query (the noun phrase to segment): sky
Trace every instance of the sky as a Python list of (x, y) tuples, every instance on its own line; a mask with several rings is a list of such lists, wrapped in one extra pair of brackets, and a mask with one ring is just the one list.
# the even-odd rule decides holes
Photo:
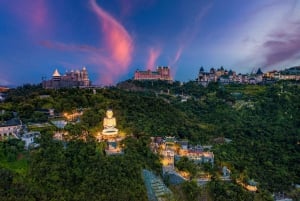
[(265, 71), (300, 65), (300, 0), (253, 0), (249, 1), (231, 0), (101, 0), (0, 0), (0, 85), (9, 85), (14, 86), (26, 83), (38, 84), (44, 77), (50, 79), (54, 70), (58, 69), (62, 75), (67, 71), (79, 69), (86, 66), (93, 84), (102, 85), (111, 85), (124, 80), (132, 78), (135, 70), (154, 70), (158, 66), (169, 66), (175, 80), (186, 81), (195, 79), (201, 66), (208, 70), (212, 67), (217, 68), (223, 65), (225, 69), (232, 69), (239, 73), (249, 73), (256, 69), (261, 68)]

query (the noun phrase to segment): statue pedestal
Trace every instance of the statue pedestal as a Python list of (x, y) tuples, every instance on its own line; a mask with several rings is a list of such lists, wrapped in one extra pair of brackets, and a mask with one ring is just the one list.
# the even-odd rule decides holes
[(109, 136), (117, 136), (118, 134), (118, 129), (114, 128), (106, 128), (108, 129), (104, 129), (102, 132), (102, 135)]
[(104, 129), (101, 134), (101, 137), (104, 139), (113, 139), (118, 137), (118, 129), (112, 128), (110, 129)]

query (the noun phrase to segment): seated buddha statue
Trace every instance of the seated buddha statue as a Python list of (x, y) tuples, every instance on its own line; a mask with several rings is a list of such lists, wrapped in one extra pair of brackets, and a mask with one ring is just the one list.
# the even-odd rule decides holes
[(116, 119), (117, 118), (113, 117), (113, 112), (110, 108), (106, 113), (106, 117), (104, 118), (103, 123), (104, 128), (102, 132), (103, 135), (114, 135), (118, 134), (118, 130), (119, 129), (115, 128), (116, 124)]

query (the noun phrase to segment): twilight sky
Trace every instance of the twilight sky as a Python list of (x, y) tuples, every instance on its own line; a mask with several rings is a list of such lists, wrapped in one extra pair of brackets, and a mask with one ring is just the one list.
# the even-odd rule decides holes
[(103, 0), (0, 0), (0, 85), (20, 85), (24, 83), (39, 83), (44, 75), (49, 79), (56, 68), (63, 74), (67, 70), (78, 69), (86, 66), (94, 84), (113, 84), (119, 81), (131, 78), (135, 70), (155, 69), (157, 65), (170, 66), (175, 80), (186, 81), (195, 79), (201, 65), (207, 70), (212, 67), (217, 68), (221, 66), (243, 73), (249, 73), (255, 68), (262, 67), (263, 71), (300, 65), (300, 0), (253, 0), (249, 1), (233, 0)]

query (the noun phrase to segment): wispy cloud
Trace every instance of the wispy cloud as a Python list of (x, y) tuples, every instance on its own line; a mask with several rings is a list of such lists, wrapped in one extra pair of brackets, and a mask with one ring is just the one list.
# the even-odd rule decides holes
[(61, 51), (65, 51), (88, 52), (92, 52), (101, 51), (101, 50), (95, 47), (88, 45), (82, 44), (84, 45), (72, 44), (68, 44), (60, 42), (47, 40), (43, 40), (45, 41), (40, 41), (40, 43), (39, 44), (44, 47), (51, 49), (53, 49)]
[(206, 15), (208, 14), (211, 9), (213, 5), (212, 3), (207, 4), (207, 5), (200, 8), (199, 11), (195, 17), (180, 35), (178, 41), (178, 47), (174, 56), (170, 61), (169, 64), (169, 66), (173, 67), (172, 73), (174, 74), (173, 77), (174, 77), (177, 71), (177, 65), (176, 65), (184, 51), (193, 41), (197, 36), (200, 30), (200, 26), (201, 22)]
[[(271, 16), (268, 18), (268, 22), (274, 25), (266, 29), (262, 29), (262, 37), (258, 39), (252, 55), (261, 58), (259, 65), (265, 68), (280, 68), (284, 66), (287, 67), (290, 65), (299, 65), (300, 45), (300, 40), (299, 36), (300, 28), (300, 5), (298, 1), (291, 0), (289, 1), (282, 2), (276, 6), (270, 5), (260, 12), (258, 13), (256, 17), (264, 15)], [(257, 24), (257, 18), (255, 18)]]
[(90, 4), (92, 11), (96, 14), (100, 21), (100, 25), (102, 30), (104, 39), (105, 47), (107, 50), (107, 54), (105, 57), (101, 55), (97, 58), (93, 58), (94, 62), (99, 62), (98, 64), (104, 65), (105, 69), (99, 69), (105, 78), (105, 82), (109, 82), (115, 80), (119, 76), (125, 73), (128, 69), (129, 64), (130, 64), (132, 59), (132, 55), (134, 48), (133, 41), (131, 37), (124, 27), (114, 18), (100, 7), (96, 2), (96, 0), (90, 0)]
[(219, 58), (224, 60), (228, 59), (233, 61), (238, 60), (237, 62), (233, 62), (234, 66), (259, 67), (272, 69), (282, 67), (282, 65), (295, 65), (299, 62), (300, 46), (299, 32), (300, 30), (300, 7), (299, 2), (292, 0), (288, 0), (284, 1), (277, 1), (276, 4), (268, 4), (260, 6), (253, 12), (245, 13), (245, 19), (235, 24), (231, 30), (223, 33), (224, 40), (215, 45), (214, 52)]
[(159, 48), (150, 48), (149, 51), (149, 56), (146, 67), (148, 68), (146, 69), (154, 70), (156, 65), (156, 62), (161, 53), (161, 49)]
[(128, 16), (133, 14), (136, 10), (145, 8), (149, 7), (155, 3), (157, 1), (155, 0), (130, 0), (130, 4), (128, 1), (129, 0), (119, 0), (121, 7), (121, 12), (122, 16)]
[(169, 66), (171, 66), (173, 68), (171, 72), (172, 72), (172, 76), (175, 77), (177, 70), (177, 65), (176, 65), (181, 56), (182, 52), (184, 47), (182, 46), (180, 46), (177, 50), (174, 58), (173, 58), (169, 64)]
[(292, 23), (278, 30), (270, 35), (270, 39), (263, 43), (263, 48), (265, 52), (264, 56), (265, 60), (263, 66), (272, 66), (278, 64), (287, 62), (295, 59), (295, 57), (299, 57), (300, 53), (300, 40), (299, 36), (300, 30), (300, 20), (299, 23)]
[(172, 61), (171, 60), (170, 66), (172, 66), (176, 64), (180, 58), (184, 47), (182, 46), (180, 46), (177, 50), (175, 56)]

